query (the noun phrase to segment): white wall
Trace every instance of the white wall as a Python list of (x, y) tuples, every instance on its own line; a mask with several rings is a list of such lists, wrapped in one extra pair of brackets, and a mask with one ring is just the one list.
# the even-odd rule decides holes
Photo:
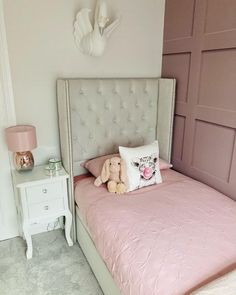
[(107, 0), (112, 12), (118, 12), (122, 17), (122, 22), (111, 38), (104, 56), (100, 58), (95, 58), (82, 55), (75, 46), (73, 35), (73, 22), (77, 11), (83, 7), (94, 7), (95, 3), (93, 0), (23, 0), (19, 1), (11, 0), (4, 0), (5, 17), (10, 60), (12, 74), (17, 120), (18, 124), (28, 123), (36, 126), (39, 147), (34, 151), (36, 164), (42, 163), (49, 157), (53, 155), (59, 155), (59, 146), (56, 101), (56, 78), (61, 77), (157, 77), (161, 75), (162, 42), (164, 10), (164, 0)]
[[(14, 237), (18, 235), (18, 230), (16, 214), (16, 208), (14, 203), (14, 199), (13, 188), (11, 182), (11, 169), (10, 164), (7, 147), (5, 141), (5, 135), (4, 130), (7, 125), (9, 121), (7, 117), (7, 108), (5, 104), (5, 98), (2, 84), (2, 80), (0, 77), (0, 161), (1, 165), (0, 174), (0, 241), (3, 240)], [(2, 64), (0, 62), (0, 74), (2, 74), (1, 68)]]
[(0, 241), (6, 239), (11, 238), (18, 235), (18, 230), (16, 210), (13, 189), (11, 181), (11, 169), (10, 160), (5, 139), (5, 134), (4, 130), (7, 126), (15, 124), (15, 117), (14, 100), (12, 92), (10, 71), (6, 38), (5, 29), (5, 25), (3, 11), (3, 4), (2, 0), (0, 0), (0, 161), (1, 165), (0, 174)]

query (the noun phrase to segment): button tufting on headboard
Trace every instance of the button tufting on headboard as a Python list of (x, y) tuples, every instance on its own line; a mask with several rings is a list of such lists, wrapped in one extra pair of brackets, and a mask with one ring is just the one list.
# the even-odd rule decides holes
[[(149, 79), (76, 79), (60, 80), (58, 83), (58, 101), (63, 100), (67, 101), (68, 112), (66, 114), (65, 102), (60, 101), (64, 107), (59, 108), (60, 129), (60, 133), (63, 132), (61, 125), (66, 124), (64, 118), (66, 117), (70, 125), (64, 126), (64, 130), (72, 131), (67, 137), (72, 139), (72, 143), (71, 150), (73, 158), (74, 171), (78, 174), (80, 170), (79, 163), (87, 159), (106, 154), (117, 152), (119, 145), (128, 146), (136, 146), (146, 144), (154, 141), (158, 136), (161, 154), (163, 158), (170, 161), (172, 130), (175, 80), (169, 79), (159, 79), (151, 78)], [(64, 149), (64, 144), (61, 139), (62, 154), (65, 154)], [(66, 147), (70, 147), (69, 142)], [(64, 111), (64, 117), (61, 115)]]

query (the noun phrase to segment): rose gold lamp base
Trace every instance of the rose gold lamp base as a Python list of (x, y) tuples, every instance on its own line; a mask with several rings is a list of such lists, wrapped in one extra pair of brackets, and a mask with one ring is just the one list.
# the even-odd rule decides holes
[(28, 171), (33, 169), (34, 165), (34, 159), (32, 153), (30, 151), (26, 151), (24, 152), (15, 152), (13, 155), (14, 164), (17, 171)]

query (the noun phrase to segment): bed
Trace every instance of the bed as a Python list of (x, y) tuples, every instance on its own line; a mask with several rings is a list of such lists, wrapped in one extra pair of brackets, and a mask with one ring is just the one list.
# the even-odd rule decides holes
[(150, 294), (172, 295), (189, 294), (194, 290), (235, 267), (236, 259), (236, 207), (235, 202), (205, 185), (200, 183), (169, 169), (162, 172), (164, 180), (162, 184), (148, 187), (126, 195), (120, 198), (108, 194), (104, 186), (96, 189), (93, 185), (94, 177), (83, 178), (78, 182), (74, 193), (74, 176), (86, 173), (80, 164), (88, 159), (107, 154), (117, 152), (119, 145), (128, 146), (138, 146), (158, 139), (161, 158), (170, 162), (174, 106), (175, 79), (60, 79), (57, 83), (60, 140), (63, 165), (70, 174), (69, 201), (74, 220), (72, 232), (73, 240), (77, 239), (89, 262), (102, 288), (105, 295), (137, 295)]

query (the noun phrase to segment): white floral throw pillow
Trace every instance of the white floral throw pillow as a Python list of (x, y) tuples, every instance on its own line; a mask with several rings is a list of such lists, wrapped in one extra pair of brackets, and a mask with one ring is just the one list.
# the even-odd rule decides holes
[(128, 183), (127, 192), (135, 190), (145, 186), (161, 183), (162, 181), (159, 164), (159, 150), (158, 141), (156, 141), (151, 144), (143, 146), (133, 148), (123, 147), (119, 146), (119, 151), (121, 158), (125, 161), (127, 172), (127, 177)]

